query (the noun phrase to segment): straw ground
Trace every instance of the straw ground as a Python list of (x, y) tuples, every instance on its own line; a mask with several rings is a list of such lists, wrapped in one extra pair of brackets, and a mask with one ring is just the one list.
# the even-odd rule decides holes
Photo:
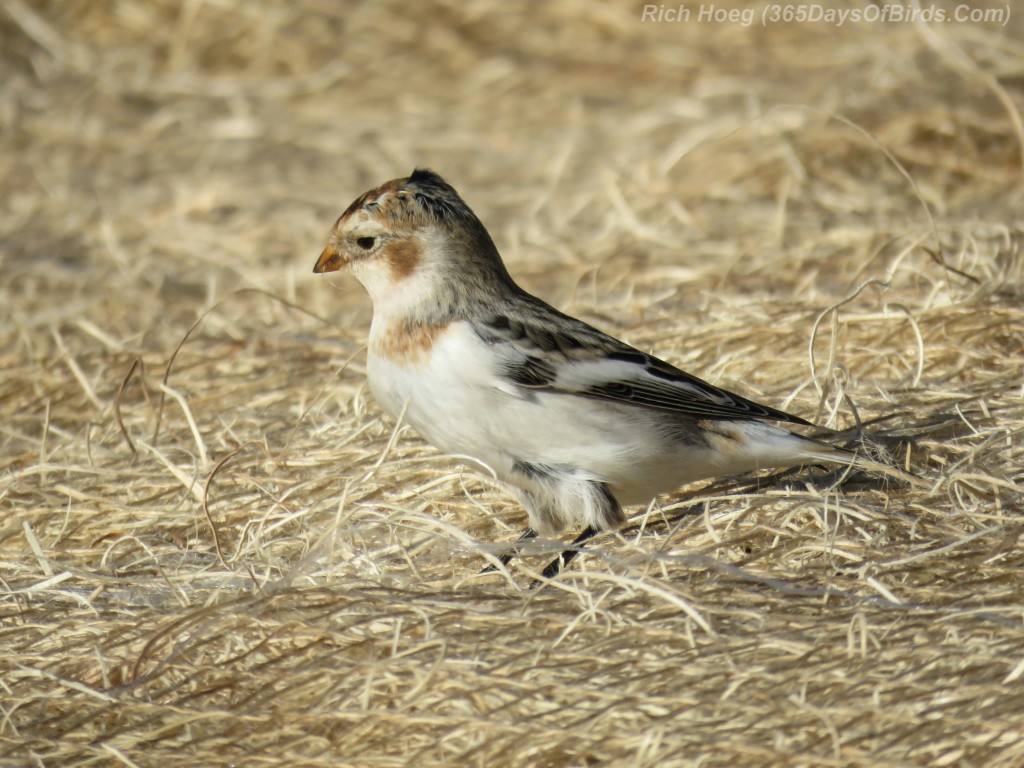
[[(638, 4), (561, 0), (515, 15), (498, 3), (244, 3), (237, 0), (68, 3), (0, 2), (0, 764), (15, 766), (653, 765), (1016, 766), (1024, 764), (1024, 471), (1022, 197), (1023, 21), (932, 24), (643, 23)], [(927, 480), (922, 488), (820, 468), (707, 482), (657, 500), (619, 534), (602, 536), (554, 583), (525, 589), (559, 542), (537, 542), (509, 569), (484, 578), (476, 574), (523, 527), (524, 514), (499, 487), (385, 419), (365, 390), (363, 345), (371, 312), (361, 288), (343, 274), (316, 280), (310, 271), (335, 217), (358, 194), (422, 164), (449, 177), (490, 227), (512, 271), (531, 292), (716, 383), (822, 423)]]

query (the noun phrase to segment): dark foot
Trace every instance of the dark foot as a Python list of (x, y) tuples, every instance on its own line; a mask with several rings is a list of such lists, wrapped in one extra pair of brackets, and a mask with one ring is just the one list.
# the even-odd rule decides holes
[[(592, 526), (587, 526), (573, 541), (570, 547), (564, 551), (553, 561), (547, 565), (541, 574), (543, 580), (550, 579), (558, 575), (575, 557), (579, 552), (585, 542), (596, 535), (599, 531)], [(538, 580), (531, 585), (532, 588), (538, 585), (542, 581)]]
[[(502, 566), (507, 566), (510, 561), (518, 554), (520, 544), (525, 541), (535, 538), (537, 535), (533, 529), (528, 527), (519, 537), (516, 543), (497, 558)], [(490, 564), (480, 571), (481, 575), (497, 571), (497, 567)]]

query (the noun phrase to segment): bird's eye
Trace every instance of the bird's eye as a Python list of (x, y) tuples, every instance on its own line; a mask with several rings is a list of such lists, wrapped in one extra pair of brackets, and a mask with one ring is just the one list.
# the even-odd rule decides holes
[(356, 244), (363, 250), (368, 250), (372, 249), (375, 243), (375, 238), (371, 237), (361, 237), (356, 240)]

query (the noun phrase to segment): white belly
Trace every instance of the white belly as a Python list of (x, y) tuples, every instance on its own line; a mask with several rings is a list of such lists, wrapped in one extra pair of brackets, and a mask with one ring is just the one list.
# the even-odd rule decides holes
[(757, 422), (732, 422), (719, 428), (733, 433), (727, 438), (709, 437), (698, 430), (695, 423), (670, 413), (570, 394), (523, 389), (496, 375), (487, 347), (467, 326), (453, 325), (437, 338), (428, 356), (400, 361), (373, 353), (373, 343), (367, 366), (370, 388), (386, 412), (403, 420), (442, 451), (472, 457), (490, 469), (498, 479), (517, 485), (525, 485), (517, 461), (570, 473), (576, 480), (605, 482), (622, 505), (638, 504), (693, 480), (800, 462), (807, 442), (783, 429)]
[(401, 418), (428, 441), (443, 451), (469, 456), (488, 466), (500, 477), (507, 476), (513, 461), (502, 453), (500, 435), (495, 435), (496, 414), (505, 411), (509, 397), (489, 385), (493, 378), (482, 345), (467, 327), (453, 326), (437, 339), (429, 353), (410, 359), (399, 359), (375, 353), (372, 334), (367, 370), (370, 388), (382, 408), (395, 418)]
[(680, 446), (671, 444), (657, 426), (660, 413), (573, 395), (524, 390), (495, 376), (485, 345), (467, 327), (454, 326), (436, 341), (429, 355), (415, 363), (390, 359), (372, 352), (367, 363), (370, 388), (383, 408), (396, 418), (400, 417), (430, 442), (445, 452), (468, 455), (490, 468), (499, 479), (515, 481), (512, 470), (516, 462), (579, 470), (582, 477), (608, 483), (622, 503), (641, 503), (688, 480), (709, 474), (702, 451), (698, 451), (680, 467)]

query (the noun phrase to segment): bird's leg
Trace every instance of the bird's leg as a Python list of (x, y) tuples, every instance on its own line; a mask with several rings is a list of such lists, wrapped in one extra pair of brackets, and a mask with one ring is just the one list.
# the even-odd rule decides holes
[(598, 529), (593, 526), (588, 525), (573, 541), (570, 547), (564, 551), (553, 561), (546, 566), (542, 572), (542, 578), (546, 579), (550, 579), (559, 574), (563, 568), (569, 564), (579, 552), (585, 542), (599, 533)]
[[(506, 566), (518, 553), (522, 542), (535, 538), (537, 534), (532, 528), (528, 527), (519, 537), (516, 542), (497, 558), (502, 566)], [(479, 573), (484, 574), (496, 571), (497, 567), (493, 565), (488, 565)]]

